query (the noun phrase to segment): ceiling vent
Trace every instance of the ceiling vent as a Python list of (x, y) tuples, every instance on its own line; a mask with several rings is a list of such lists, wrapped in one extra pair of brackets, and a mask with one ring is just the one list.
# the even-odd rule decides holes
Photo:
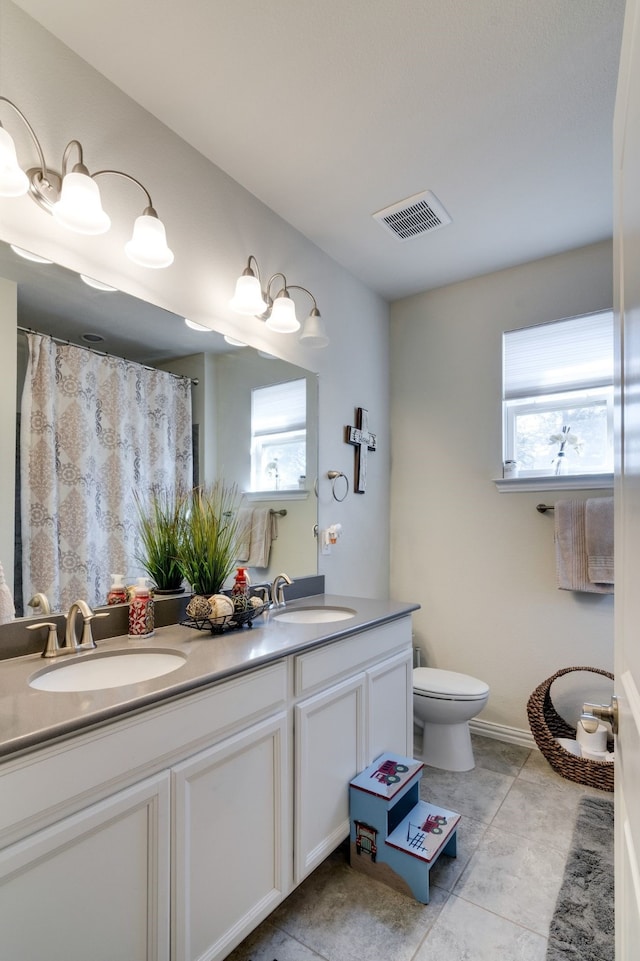
[(444, 208), (431, 191), (425, 191), (388, 207), (373, 214), (373, 218), (400, 240), (405, 241), (438, 229), (451, 223), (451, 219)]

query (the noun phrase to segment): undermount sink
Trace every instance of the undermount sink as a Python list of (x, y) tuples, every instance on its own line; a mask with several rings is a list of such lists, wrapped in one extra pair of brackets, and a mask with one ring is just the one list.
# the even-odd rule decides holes
[(34, 674), (29, 680), (29, 686), (39, 690), (53, 692), (73, 692), (97, 690), (122, 686), (156, 678), (174, 671), (185, 664), (186, 656), (179, 652), (150, 650), (133, 650), (84, 655), (68, 663), (56, 663)]
[(289, 623), (311, 624), (320, 623), (329, 623), (349, 619), (355, 616), (356, 611), (348, 608), (328, 607), (311, 607), (286, 610), (281, 613), (274, 615), (277, 620)]

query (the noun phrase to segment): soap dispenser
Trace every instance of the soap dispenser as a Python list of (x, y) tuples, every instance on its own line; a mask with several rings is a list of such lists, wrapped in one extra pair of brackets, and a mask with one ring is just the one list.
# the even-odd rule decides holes
[(125, 603), (127, 599), (126, 589), (124, 583), (124, 575), (120, 574), (112, 574), (112, 584), (107, 596), (107, 605), (111, 605)]
[(232, 596), (241, 595), (248, 596), (249, 592), (250, 580), (247, 570), (243, 567), (238, 567), (236, 573), (232, 590)]
[(134, 591), (134, 594), (129, 607), (129, 637), (133, 639), (142, 639), (150, 637), (154, 634), (154, 603), (147, 582), (147, 577), (138, 578)]
[(237, 570), (231, 592), (234, 612), (238, 614), (245, 612), (250, 608), (250, 602), (249, 598), (250, 592), (250, 579), (247, 570), (243, 567), (239, 567)]

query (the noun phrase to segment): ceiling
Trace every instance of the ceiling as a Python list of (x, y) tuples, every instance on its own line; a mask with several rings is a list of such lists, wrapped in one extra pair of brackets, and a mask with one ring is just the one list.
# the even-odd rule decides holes
[[(612, 126), (624, 0), (179, 0), (110, 0), (107, 6), (82, 0), (16, 0), (19, 5), (130, 96), (383, 297), (390, 300), (606, 239), (612, 231)], [(401, 242), (372, 218), (374, 212), (426, 190), (431, 191), (453, 220), (450, 225)]]

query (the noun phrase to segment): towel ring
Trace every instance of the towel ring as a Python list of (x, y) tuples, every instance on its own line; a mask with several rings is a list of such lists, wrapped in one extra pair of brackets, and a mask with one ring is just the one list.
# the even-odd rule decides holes
[[(344, 501), (349, 492), (349, 481), (347, 476), (341, 471), (331, 470), (327, 472), (327, 476), (332, 482), (332, 497), (338, 502)], [(344, 478), (345, 482), (345, 489), (342, 497), (338, 497), (336, 493), (336, 481), (340, 478)]]

